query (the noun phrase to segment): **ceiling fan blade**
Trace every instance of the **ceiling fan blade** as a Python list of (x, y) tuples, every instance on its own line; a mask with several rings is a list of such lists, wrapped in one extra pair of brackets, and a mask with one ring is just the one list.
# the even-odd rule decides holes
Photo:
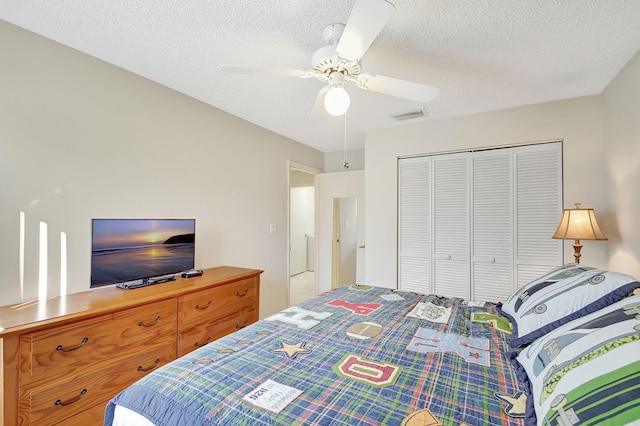
[(395, 6), (389, 3), (385, 0), (357, 0), (347, 22), (336, 48), (336, 53), (339, 58), (349, 61), (361, 60), (361, 58), (376, 38), (395, 11)]
[(379, 75), (363, 74), (357, 75), (356, 82), (360, 88), (415, 101), (423, 103), (427, 103), (434, 99), (438, 94), (440, 89), (432, 86), (416, 83)]
[(310, 120), (314, 120), (326, 117), (330, 116), (326, 111), (324, 105), (324, 100), (325, 96), (329, 89), (329, 86), (324, 86), (318, 93), (310, 115)]
[(269, 75), (276, 76), (287, 76), (304, 78), (314, 77), (314, 70), (288, 69), (277, 69), (257, 67), (238, 66), (228, 65), (222, 65), (220, 69), (225, 72), (229, 73), (240, 74)]

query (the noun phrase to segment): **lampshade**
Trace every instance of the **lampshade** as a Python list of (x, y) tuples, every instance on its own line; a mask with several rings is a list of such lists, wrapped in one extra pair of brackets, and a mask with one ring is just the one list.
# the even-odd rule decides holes
[(332, 86), (326, 94), (324, 100), (324, 104), (326, 111), (330, 114), (334, 116), (340, 116), (344, 114), (348, 109), (350, 105), (350, 98), (348, 93), (341, 85), (337, 84), (337, 85)]
[(590, 240), (607, 240), (596, 219), (594, 210), (590, 208), (581, 208), (581, 203), (576, 203), (576, 209), (564, 209), (562, 218), (553, 237), (557, 239)]

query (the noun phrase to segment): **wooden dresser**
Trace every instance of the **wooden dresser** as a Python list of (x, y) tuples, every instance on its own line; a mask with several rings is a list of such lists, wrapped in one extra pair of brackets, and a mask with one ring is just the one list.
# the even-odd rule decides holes
[(36, 302), (0, 307), (0, 328), (2, 392), (0, 425), (102, 424), (104, 409), (108, 401), (120, 391), (154, 369), (209, 342), (258, 321), (260, 270), (231, 267), (206, 269), (201, 276), (130, 290), (124, 290), (111, 286)]

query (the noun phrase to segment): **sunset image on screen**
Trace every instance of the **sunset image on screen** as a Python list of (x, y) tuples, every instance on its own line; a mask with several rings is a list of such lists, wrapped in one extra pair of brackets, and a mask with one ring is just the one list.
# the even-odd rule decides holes
[(94, 219), (92, 229), (91, 285), (96, 286), (108, 283), (120, 282), (180, 272), (194, 267), (195, 237), (195, 219)]

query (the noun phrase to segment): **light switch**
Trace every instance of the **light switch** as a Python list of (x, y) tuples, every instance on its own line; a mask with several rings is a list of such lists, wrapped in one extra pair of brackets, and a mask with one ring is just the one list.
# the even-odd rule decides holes
[(269, 230), (270, 234), (276, 234), (277, 232), (277, 224), (270, 224), (270, 226)]

